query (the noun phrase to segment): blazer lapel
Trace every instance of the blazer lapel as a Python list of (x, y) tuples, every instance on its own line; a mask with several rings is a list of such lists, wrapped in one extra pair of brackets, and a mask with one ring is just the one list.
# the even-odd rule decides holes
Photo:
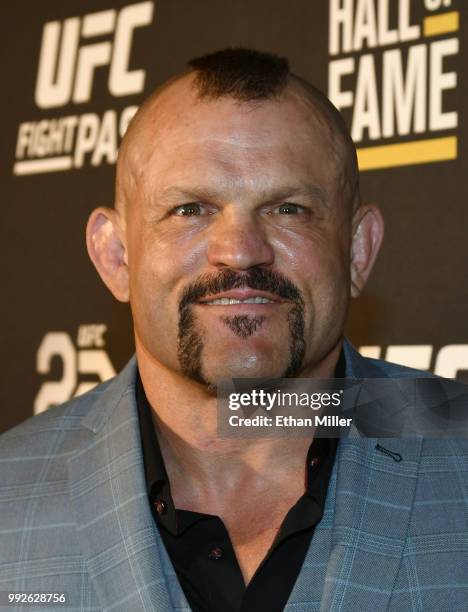
[(102, 607), (124, 612), (153, 611), (163, 612), (189, 608), (180, 588), (178, 601), (173, 600), (168, 585), (165, 551), (148, 504), (144, 475), (139, 428), (134, 391), (136, 367), (134, 358), (122, 372), (102, 391), (97, 391), (93, 405), (81, 422), (83, 432), (81, 444), (68, 460), (70, 495), (89, 573)]
[[(321, 604), (322, 611), (372, 609), (386, 611), (401, 561), (412, 509), (422, 442), (421, 439), (354, 439), (350, 438), (341, 441), (337, 470), (336, 498), (331, 541), (331, 550)], [(398, 453), (402, 458), (401, 462), (376, 449), (377, 444), (393, 453)]]
[[(286, 608), (297, 612), (314, 610), (324, 612), (375, 610), (383, 611), (387, 609), (401, 561), (414, 499), (422, 443), (422, 439), (382, 438), (363, 438), (353, 425), (340, 442), (327, 495), (323, 518), (315, 531), (303, 566)], [(385, 378), (386, 374), (371, 362), (362, 358), (346, 339), (344, 345), (347, 378)], [(407, 398), (402, 396), (401, 401), (407, 403)]]
[[(336, 500), (331, 539), (331, 550), (320, 609), (324, 612), (339, 610), (387, 609), (403, 553), (414, 498), (422, 444), (422, 438), (360, 438), (356, 429), (352, 427), (347, 438), (341, 439), (337, 461)], [(346, 341), (347, 376), (360, 378), (385, 377), (384, 373), (374, 365), (363, 358)], [(400, 398), (406, 403), (408, 398)]]

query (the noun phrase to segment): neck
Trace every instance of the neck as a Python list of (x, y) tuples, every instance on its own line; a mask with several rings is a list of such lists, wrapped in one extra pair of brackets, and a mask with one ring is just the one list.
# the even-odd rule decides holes
[[(303, 474), (305, 457), (311, 442), (310, 438), (283, 437), (263, 438), (219, 438), (217, 434), (217, 398), (203, 385), (167, 368), (147, 353), (141, 343), (136, 341), (138, 366), (143, 386), (152, 411), (153, 420), (171, 483), (184, 482), (184, 489), (203, 490), (205, 495), (219, 495), (219, 490), (247, 484), (255, 489), (272, 485), (271, 478), (281, 482), (296, 469)], [(301, 377), (332, 378), (340, 352), (342, 339), (316, 366), (301, 373)], [(265, 481), (265, 473), (269, 474), (268, 482)]]

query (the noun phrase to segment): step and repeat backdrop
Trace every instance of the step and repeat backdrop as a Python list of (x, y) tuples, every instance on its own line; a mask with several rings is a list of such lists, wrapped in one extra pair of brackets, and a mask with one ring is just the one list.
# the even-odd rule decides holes
[(83, 392), (118, 372), (133, 353), (132, 325), (128, 306), (117, 303), (103, 286), (86, 254), (84, 233), (87, 216), (97, 205), (112, 205), (116, 155), (123, 134), (138, 105), (156, 86), (185, 67), (187, 59), (228, 46), (248, 46), (288, 56), (293, 70), (325, 91), (345, 116), (358, 149), (363, 197), (380, 205), (386, 221), (386, 240), (366, 293), (352, 305), (347, 333), (362, 353), (432, 371), (444, 376), (468, 379), (468, 157), (467, 146), (468, 90), (465, 77), (466, 68), (468, 3), (458, 0), (241, 0), (161, 0), (137, 2), (76, 0), (15, 1), (5, 6), (0, 26), (2, 51), (1, 226), (2, 265), (0, 430), (5, 430), (31, 416)]

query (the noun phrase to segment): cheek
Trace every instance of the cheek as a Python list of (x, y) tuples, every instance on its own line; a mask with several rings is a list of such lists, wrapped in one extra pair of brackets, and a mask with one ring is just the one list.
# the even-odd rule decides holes
[(153, 269), (163, 285), (169, 286), (174, 284), (178, 278), (187, 278), (189, 274), (197, 270), (206, 249), (206, 235), (193, 224), (187, 223), (184, 227), (180, 224), (168, 225), (159, 227), (152, 232), (147, 231), (145, 236), (141, 238), (140, 249), (145, 260), (144, 267)]
[(164, 293), (173, 286), (179, 276), (183, 274), (187, 266), (186, 254), (190, 252), (183, 236), (174, 236), (172, 232), (151, 229), (151, 223), (147, 221), (140, 224), (132, 233), (132, 245), (130, 261), (130, 270), (131, 280), (140, 293), (147, 289)]
[(172, 340), (177, 332), (179, 299), (187, 285), (187, 279), (194, 278), (200, 259), (200, 253), (203, 253), (203, 245), (195, 244), (192, 236), (184, 235), (178, 235), (177, 239), (173, 236), (158, 231), (158, 235), (145, 235), (135, 241), (133, 251), (129, 260), (130, 290), (130, 298), (135, 324), (140, 329), (146, 326), (148, 334), (156, 332)]
[(278, 254), (278, 261), (291, 270), (300, 275), (315, 281), (335, 275), (342, 277), (344, 271), (349, 265), (348, 248), (339, 231), (332, 228), (319, 228), (317, 229), (305, 229), (301, 232), (289, 234), (284, 233), (275, 240), (275, 249)]
[(171, 284), (172, 271), (165, 262), (167, 258), (161, 256), (154, 247), (148, 247), (143, 241), (137, 253), (133, 253), (129, 260), (130, 301), (135, 329), (141, 339), (148, 348), (154, 348), (155, 343), (165, 343), (165, 338), (169, 339), (174, 325), (174, 315), (169, 307), (169, 292)]
[(173, 266), (169, 266), (161, 256), (151, 257), (151, 254), (147, 252), (144, 257), (137, 262), (134, 262), (134, 266), (130, 268), (130, 285), (132, 306), (139, 318), (144, 317), (151, 320), (152, 325), (163, 321), (167, 323), (167, 319), (171, 318), (171, 312), (175, 308), (170, 305), (171, 293), (171, 289), (173, 288), (175, 271)]
[(328, 311), (336, 311), (346, 307), (349, 290), (349, 259), (346, 246), (337, 234), (331, 231), (309, 231), (299, 236), (295, 235), (294, 240), (283, 242), (280, 248), (278, 244), (279, 259), (278, 267), (294, 282), (298, 285), (303, 292), (306, 303), (306, 312), (312, 310), (314, 318), (326, 317)]

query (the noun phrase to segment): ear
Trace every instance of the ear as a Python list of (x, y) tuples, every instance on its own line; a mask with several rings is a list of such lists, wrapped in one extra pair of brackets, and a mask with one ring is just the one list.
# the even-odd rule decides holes
[(378, 207), (368, 204), (364, 204), (359, 207), (354, 214), (353, 219), (353, 236), (351, 246), (351, 259), (350, 263), (351, 283), (351, 296), (354, 298), (358, 297), (362, 291), (369, 277), (382, 242), (384, 234), (384, 223), (382, 215)]
[(121, 220), (116, 210), (103, 207), (95, 209), (91, 214), (86, 229), (86, 237), (88, 253), (102, 280), (118, 301), (129, 302), (129, 285), (127, 253), (125, 243), (125, 231), (121, 226)]

